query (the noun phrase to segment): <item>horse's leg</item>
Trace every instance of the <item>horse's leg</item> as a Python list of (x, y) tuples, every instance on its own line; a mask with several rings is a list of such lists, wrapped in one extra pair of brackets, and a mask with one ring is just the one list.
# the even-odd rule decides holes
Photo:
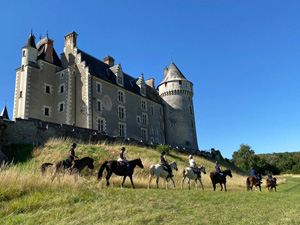
[(183, 189), (183, 188), (185, 177), (183, 177), (182, 182), (181, 189)]
[(123, 178), (123, 181), (121, 185), (121, 188), (123, 188), (123, 185), (126, 179), (127, 175), (126, 174)]
[(175, 189), (175, 183), (173, 177), (171, 177), (171, 179), (173, 183), (173, 189)]
[(196, 190), (198, 190), (198, 186), (197, 188), (198, 185), (197, 180), (199, 178), (196, 178), (195, 181), (195, 186)]
[(226, 183), (224, 183), (225, 193), (227, 191), (226, 187)]
[(56, 176), (57, 171), (55, 169), (54, 174), (51, 179), (51, 184), (53, 182)]
[(132, 175), (129, 176), (130, 178), (133, 189), (135, 189), (135, 187), (133, 183), (132, 176)]
[(112, 172), (108, 172), (110, 173), (107, 173), (106, 179), (107, 183), (107, 187), (109, 187), (109, 180), (112, 174)]
[(150, 189), (150, 184), (152, 180), (152, 174), (150, 174), (148, 184), (148, 189)]
[(213, 188), (215, 192), (216, 187), (216, 183), (215, 182), (211, 182), (213, 183)]
[(261, 185), (259, 185), (260, 193), (261, 191)]
[(166, 178), (166, 189), (168, 189), (168, 178)]
[(204, 189), (204, 188), (201, 178), (199, 178), (200, 183), (202, 188), (203, 191)]
[(221, 191), (223, 190), (223, 186), (222, 183), (220, 183), (221, 188), (220, 192)]
[(190, 191), (190, 178), (188, 176), (188, 187)]
[(159, 189), (159, 176), (160, 175), (156, 174), (157, 178), (156, 177), (157, 189)]

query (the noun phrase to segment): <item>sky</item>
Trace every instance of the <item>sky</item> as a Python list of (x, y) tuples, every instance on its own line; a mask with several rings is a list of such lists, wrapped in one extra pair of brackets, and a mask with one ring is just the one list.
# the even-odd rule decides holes
[(199, 150), (219, 149), (224, 157), (231, 159), (234, 151), (238, 150), (241, 144), (247, 144), (258, 154), (278, 152), (291, 152), (300, 151), (300, 1), (296, 0), (283, 1), (275, 0), (155, 0), (148, 1), (142, 0), (97, 0), (84, 0), (20, 1), (0, 0), (0, 23), (1, 27), (0, 44), (0, 111), (6, 105), (12, 119), (16, 71), (21, 65), (21, 49), (25, 44), (30, 34), (31, 28), (38, 41), (40, 33), (43, 39), (48, 31), (49, 37), (54, 40), (54, 47), (58, 54), (63, 53), (64, 36), (74, 30), (78, 35), (77, 44), (80, 49), (101, 60), (107, 55), (112, 56), (122, 67), (125, 72), (137, 78), (143, 73), (145, 79), (154, 78), (156, 87), (162, 80), (164, 67), (169, 66), (172, 60), (186, 77), (194, 84), (194, 106)]

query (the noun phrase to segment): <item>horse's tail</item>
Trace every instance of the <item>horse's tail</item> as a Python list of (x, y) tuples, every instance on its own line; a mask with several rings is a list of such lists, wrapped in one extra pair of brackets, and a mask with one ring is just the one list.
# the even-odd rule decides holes
[(41, 173), (44, 174), (46, 170), (47, 167), (54, 164), (50, 163), (45, 163), (43, 164), (42, 165), (40, 168)]
[(246, 181), (247, 191), (251, 190), (250, 189), (250, 181), (248, 176)]
[(100, 168), (98, 174), (98, 180), (99, 182), (102, 178), (102, 174), (107, 165), (108, 161), (105, 161)]
[(187, 176), (186, 175), (186, 171), (187, 172), (185, 168), (183, 170), (183, 177)]
[(150, 167), (150, 173), (148, 181), (148, 184), (149, 186), (152, 178), (153, 175), (154, 177), (155, 172), (154, 171), (154, 167), (156, 166), (152, 165)]

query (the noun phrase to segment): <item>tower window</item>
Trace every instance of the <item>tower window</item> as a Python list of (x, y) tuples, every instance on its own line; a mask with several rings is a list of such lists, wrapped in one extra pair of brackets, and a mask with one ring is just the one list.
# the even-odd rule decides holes
[(64, 85), (61, 85), (59, 89), (59, 93), (62, 94), (64, 93)]
[(151, 114), (154, 115), (154, 106), (151, 106)]
[(50, 95), (51, 89), (49, 85), (46, 85), (45, 87), (45, 91), (48, 95), (49, 93)]
[(102, 93), (102, 83), (97, 82), (96, 85), (97, 94), (98, 93)]
[(64, 104), (62, 102), (60, 105), (59, 111), (62, 112), (64, 111)]
[(24, 49), (23, 51), (23, 55), (21, 56), (26, 57), (26, 53)]
[(165, 87), (167, 87), (167, 81), (165, 84)]
[(182, 85), (182, 81), (180, 79), (179, 81), (179, 85)]
[(22, 98), (22, 91), (20, 91), (19, 98)]
[(97, 103), (97, 111), (100, 112), (102, 111), (102, 107), (101, 100), (98, 100)]
[(24, 65), (22, 65), (21, 70), (22, 71), (24, 71)]

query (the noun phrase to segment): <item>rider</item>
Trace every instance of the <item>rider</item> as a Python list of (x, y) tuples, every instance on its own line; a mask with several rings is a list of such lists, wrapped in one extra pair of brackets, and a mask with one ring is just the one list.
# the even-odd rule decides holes
[(216, 172), (220, 174), (222, 176), (224, 176), (223, 172), (220, 165), (219, 164), (217, 160), (216, 163), (216, 167), (215, 165)]
[(126, 158), (125, 155), (125, 147), (122, 147), (121, 150), (120, 157), (124, 163), (125, 163), (127, 167), (126, 166), (128, 172), (129, 168), (129, 163)]
[(276, 185), (277, 187), (277, 182), (276, 184), (277, 179), (272, 177), (271, 173), (270, 172), (269, 170), (268, 172), (268, 176), (267, 174), (268, 178), (267, 180), (270, 181), (274, 181), (274, 182)]
[(200, 176), (200, 172), (196, 164), (194, 158), (193, 160), (193, 155), (189, 155), (189, 160), (190, 158), (189, 162), (190, 164), (190, 168), (192, 168), (194, 172), (198, 175), (199, 178)]
[(173, 177), (172, 170), (170, 166), (167, 161), (166, 156), (164, 151), (161, 151), (161, 157), (160, 155), (161, 161), (161, 165), (165, 166), (168, 170), (170, 178), (171, 177)]
[(73, 143), (70, 150), (69, 151), (69, 155), (67, 161), (71, 163), (72, 164), (71, 169), (75, 167), (75, 160), (78, 160), (78, 158), (75, 154), (75, 150), (77, 146), (77, 144), (75, 143)]
[(259, 177), (253, 167), (251, 167), (251, 176), (253, 176), (253, 177), (261, 182)]

